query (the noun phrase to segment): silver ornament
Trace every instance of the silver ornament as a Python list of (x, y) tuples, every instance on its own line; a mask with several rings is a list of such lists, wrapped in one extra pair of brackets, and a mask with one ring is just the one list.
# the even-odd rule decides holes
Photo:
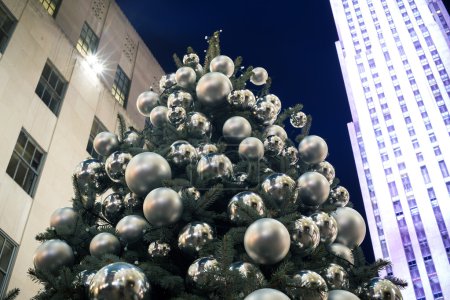
[(186, 141), (181, 140), (173, 143), (170, 147), (169, 152), (167, 156), (168, 160), (177, 166), (182, 167), (192, 163), (197, 160), (197, 152), (195, 148), (190, 144)]
[(184, 122), (186, 119), (186, 112), (184, 108), (183, 107), (173, 106), (168, 109), (167, 114), (168, 121), (175, 126), (177, 126)]
[(268, 74), (266, 70), (265, 69), (261, 67), (257, 67), (252, 70), (252, 76), (251, 74), (250, 80), (253, 84), (258, 86), (263, 85), (267, 82), (268, 78)]
[(282, 260), (286, 256), (289, 251), (290, 245), (290, 236), (288, 231), (282, 223), (274, 219), (268, 218), (262, 218), (252, 223), (247, 229), (244, 238), (244, 244), (246, 252), (253, 260), (259, 264), (274, 264)]
[(298, 178), (297, 182), (298, 194), (298, 198), (300, 202), (303, 206), (310, 207), (315, 207), (320, 205), (326, 201), (328, 197), (330, 190), (330, 185), (326, 178), (322, 175), (316, 172), (306, 172)]
[(253, 114), (258, 121), (264, 125), (270, 125), (274, 123), (276, 119), (277, 115), (277, 109), (273, 103), (264, 100), (262, 98), (257, 100), (255, 106), (252, 107), (252, 110)]
[(201, 139), (202, 137), (204, 140), (205, 137), (209, 139), (211, 136), (212, 131), (212, 127), (211, 123), (207, 117), (203, 114), (198, 112), (192, 112), (187, 115), (187, 118), (186, 123), (188, 134), (189, 136), (193, 138), (197, 138)]
[(197, 201), (200, 199), (201, 195), (197, 188), (193, 187), (182, 187), (178, 193), (182, 200), (183, 199), (186, 197), (191, 199)]
[(253, 274), (260, 285), (264, 282), (264, 277), (260, 270), (254, 265), (250, 263), (246, 262), (239, 261), (231, 264), (229, 268), (230, 271), (238, 271), (242, 277), (247, 278), (252, 274)]
[(136, 215), (128, 215), (123, 218), (118, 222), (116, 226), (116, 230), (120, 240), (125, 244), (129, 244), (134, 243), (142, 239), (144, 232), (148, 226), (147, 221), (143, 217)]
[(197, 147), (197, 152), (199, 156), (203, 156), (204, 155), (217, 153), (219, 152), (218, 148), (215, 144), (211, 144), (207, 143), (206, 144), (202, 144)]
[(211, 60), (210, 65), (209, 67), (211, 72), (219, 72), (227, 76), (227, 77), (231, 77), (233, 75), (235, 66), (233, 60), (227, 56), (223, 55), (219, 55)]
[(155, 127), (162, 127), (165, 125), (168, 120), (168, 115), (167, 117), (168, 112), (168, 108), (164, 106), (155, 106), (157, 107), (153, 108), (150, 114), (150, 120), (151, 124)]
[(187, 65), (188, 64), (198, 64), (200, 60), (198, 55), (194, 53), (188, 53), (190, 54), (185, 54), (183, 57), (183, 64)]
[(241, 141), (239, 145), (239, 147), (238, 151), (241, 159), (244, 160), (253, 161), (257, 161), (261, 160), (264, 156), (264, 144), (258, 138), (252, 137), (248, 137)]
[(143, 200), (142, 198), (131, 192), (129, 193), (127, 193), (124, 198), (124, 203), (125, 207), (132, 210), (136, 210), (140, 208), (142, 208)]
[(247, 296), (244, 300), (289, 300), (290, 298), (283, 293), (277, 290), (269, 288), (262, 288), (264, 289), (259, 289), (253, 292)]
[(335, 177), (335, 170), (333, 166), (328, 162), (327, 161), (323, 161), (313, 166), (313, 170), (321, 174), (327, 179), (330, 184), (332, 183)]
[(196, 260), (189, 266), (186, 279), (188, 284), (197, 288), (202, 289), (206, 289), (208, 286), (207, 277), (207, 272), (218, 268), (219, 265), (216, 259), (212, 257), (201, 257)]
[(283, 206), (289, 202), (295, 202), (296, 200), (297, 194), (295, 181), (289, 176), (285, 174), (281, 173), (275, 173), (270, 175), (262, 182), (261, 187), (261, 194), (265, 199), (269, 199), (279, 206)]
[(95, 257), (100, 258), (105, 254), (120, 255), (121, 246), (119, 241), (117, 237), (110, 233), (104, 232), (98, 234), (91, 240), (89, 248), (90, 254)]
[(224, 137), (227, 142), (234, 143), (240, 143), (244, 139), (250, 136), (252, 132), (252, 128), (249, 122), (244, 118), (239, 116), (235, 116), (230, 118), (224, 123), (222, 131)]
[(333, 290), (328, 292), (328, 300), (359, 300), (361, 299), (352, 293), (345, 290)]
[(265, 206), (263, 201), (261, 197), (257, 194), (253, 192), (245, 191), (237, 194), (231, 199), (228, 205), (228, 214), (231, 221), (237, 222), (243, 220), (241, 214), (246, 214), (243, 210), (244, 207), (248, 207), (250, 209), (255, 213), (260, 216), (264, 216), (265, 212)]
[(328, 289), (325, 281), (318, 273), (307, 270), (303, 270), (305, 271), (300, 271), (293, 276), (291, 285), (295, 285), (295, 287), (288, 287), (288, 293), (293, 299), (306, 300), (327, 300), (327, 295)]
[(328, 251), (334, 255), (352, 264), (354, 264), (354, 257), (352, 251), (346, 246), (342, 244), (338, 243), (332, 243), (332, 244), (328, 246)]
[(196, 71), (197, 78), (199, 78), (203, 76), (204, 75), (204, 71), (202, 66), (201, 64), (197, 64), (194, 68), (195, 73)]
[(306, 137), (300, 142), (299, 147), (299, 155), (302, 160), (306, 163), (311, 164), (316, 164), (324, 161), (328, 153), (328, 147), (325, 141), (321, 137), (312, 135)]
[(94, 149), (96, 153), (102, 156), (107, 156), (109, 155), (117, 149), (119, 145), (119, 142), (117, 137), (114, 133), (108, 132), (99, 132), (94, 139), (93, 144)]
[(43, 272), (48, 272), (52, 273), (60, 271), (63, 266), (72, 267), (74, 260), (74, 255), (71, 247), (64, 241), (56, 239), (52, 239), (47, 241), (43, 243), (35, 250), (33, 260), (34, 266), (36, 270)]
[(393, 283), (389, 280), (376, 277), (371, 279), (369, 283), (369, 291), (370, 299), (385, 300), (402, 300), (403, 298), (400, 289)]
[(115, 182), (120, 183), (125, 183), (125, 171), (127, 166), (132, 157), (133, 156), (129, 153), (118, 151), (116, 151), (107, 158), (105, 162), (105, 170), (110, 179)]
[(139, 133), (134, 130), (129, 130), (124, 133), (124, 136), (122, 140), (122, 144), (132, 148), (138, 148), (142, 147), (143, 143), (143, 137), (139, 135)]
[(290, 116), (290, 121), (291, 125), (295, 128), (302, 128), (306, 125), (307, 121), (307, 117), (305, 113), (299, 111), (295, 113)]
[(248, 178), (248, 174), (244, 172), (238, 172), (234, 174), (233, 179), (233, 183), (239, 186), (243, 186), (242, 187), (246, 185), (246, 181)]
[(348, 289), (349, 287), (349, 278), (348, 274), (343, 267), (337, 264), (331, 263), (330, 265), (323, 270), (322, 275), (330, 289)]
[(182, 67), (177, 70), (175, 74), (175, 78), (177, 83), (180, 87), (187, 88), (194, 85), (196, 81), (196, 72), (190, 67)]
[(355, 210), (351, 208), (347, 207), (340, 207), (331, 215), (336, 219), (338, 226), (338, 233), (336, 241), (352, 249), (360, 245), (364, 239), (366, 232), (366, 226), (363, 217)]
[(176, 81), (175, 74), (173, 73), (169, 74), (167, 74), (162, 76), (159, 83), (160, 90), (163, 91), (172, 87), (175, 85), (176, 85)]
[(107, 187), (108, 176), (107, 175), (103, 163), (102, 163), (96, 159), (87, 159), (78, 164), (76, 168), (75, 167), (74, 175), (77, 181), (78, 187), (82, 195), (88, 195), (92, 191), (99, 194), (105, 191)]
[(209, 154), (202, 157), (199, 161), (197, 165), (197, 172), (201, 179), (206, 181), (214, 179), (228, 179), (232, 177), (233, 173), (233, 166), (229, 158), (223, 154)]
[(274, 135), (275, 135), (282, 139), (280, 140), (286, 141), (288, 137), (286, 132), (284, 128), (278, 125), (271, 125), (267, 127), (266, 128), (263, 134), (264, 138)]
[(112, 223), (116, 223), (120, 219), (122, 215), (125, 210), (125, 204), (124, 206), (123, 196), (119, 193), (113, 193), (104, 198), (102, 202), (102, 214), (106, 219)]
[(187, 92), (181, 91), (176, 91), (168, 96), (167, 105), (168, 108), (175, 106), (184, 108), (187, 111), (193, 108), (193, 98), (191, 94)]
[(87, 292), (88, 290), (91, 282), (93, 278), (97, 271), (95, 270), (84, 270), (78, 274), (77, 275), (75, 279), (75, 284), (80, 285), (86, 289)]
[(138, 96), (136, 103), (137, 107), (137, 108), (140, 114), (146, 117), (149, 117), (151, 112), (154, 107), (158, 106), (159, 102), (159, 95), (156, 93), (152, 91), (147, 91), (142, 93)]
[(329, 200), (328, 199), (329, 203), (337, 207), (345, 207), (348, 203), (350, 199), (350, 196), (348, 191), (345, 187), (341, 186), (339, 186), (334, 189), (331, 192)]
[(291, 231), (291, 236), (293, 244), (296, 246), (302, 256), (308, 255), (312, 253), (317, 247), (320, 241), (320, 232), (317, 226), (311, 218), (302, 216), (301, 218), (296, 220)]
[(155, 242), (151, 242), (148, 248), (148, 254), (153, 258), (161, 257), (165, 257), (168, 256), (171, 249), (169, 244), (158, 241), (153, 241)]
[(143, 207), (143, 211), (145, 216), (149, 223), (155, 226), (165, 226), (173, 223), (177, 221), (180, 217), (182, 213), (183, 209), (183, 204), (177, 192), (172, 189), (164, 187), (160, 187), (151, 191), (146, 197), (144, 201)]
[(337, 236), (338, 230), (337, 225), (337, 221), (332, 216), (327, 213), (323, 212), (318, 212), (311, 215), (312, 219), (318, 227), (320, 231), (320, 238), (321, 242), (328, 245), (334, 242)]
[(246, 89), (244, 90), (235, 90), (230, 93), (227, 97), (227, 101), (233, 106), (237, 108), (249, 108), (253, 107), (256, 103), (256, 99), (254, 95), (250, 90)]
[(73, 234), (76, 228), (78, 220), (78, 214), (73, 208), (69, 207), (65, 207), (57, 209), (53, 212), (50, 218), (50, 227), (54, 229), (58, 235), (68, 235)]
[(187, 224), (180, 232), (178, 238), (178, 247), (184, 252), (191, 254), (195, 254), (203, 248), (203, 246), (214, 239), (214, 234), (212, 229), (210, 225), (204, 222), (193, 222)]
[(282, 154), (283, 157), (287, 158), (288, 162), (289, 160), (290, 165), (295, 165), (298, 161), (298, 151), (295, 146), (290, 146), (288, 147), (283, 149)]
[(275, 95), (273, 94), (268, 94), (263, 97), (263, 101), (266, 101), (272, 103), (275, 107), (277, 116), (280, 113), (282, 106), (281, 100)]
[(144, 272), (139, 268), (126, 262), (115, 262), (117, 263), (112, 263), (100, 269), (93, 277), (90, 286), (89, 293), (90, 299), (95, 300), (146, 300), (150, 299), (151, 286)]
[(265, 153), (270, 156), (276, 156), (280, 155), (285, 145), (284, 141), (279, 137), (275, 135), (265, 137), (264, 141), (263, 146), (264, 144)]
[(201, 77), (197, 84), (196, 91), (197, 97), (202, 104), (209, 106), (216, 106), (224, 103), (225, 98), (231, 91), (233, 87), (231, 82), (228, 77), (221, 73), (217, 72), (211, 72), (206, 74)]
[(171, 179), (172, 175), (170, 165), (161, 155), (151, 152), (143, 152), (133, 157), (128, 164), (125, 173), (125, 180), (130, 190), (139, 196), (145, 196), (153, 189), (162, 186), (162, 182), (165, 180)]

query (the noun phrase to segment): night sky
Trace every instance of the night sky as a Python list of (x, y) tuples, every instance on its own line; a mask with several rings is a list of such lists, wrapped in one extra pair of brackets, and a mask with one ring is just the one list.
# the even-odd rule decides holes
[[(192, 46), (200, 56), (206, 48), (205, 37), (222, 28), (221, 41), (222, 54), (235, 58), (240, 55), (244, 58), (243, 66), (261, 66), (267, 69), (273, 81), (271, 92), (277, 95), (286, 107), (299, 103), (304, 104), (304, 112), (313, 116), (312, 133), (323, 137), (328, 143), (330, 155), (328, 159), (334, 166), (343, 186), (348, 189), (356, 209), (365, 217), (362, 200), (347, 127), (347, 123), (352, 120), (335, 47), (337, 35), (329, 1), (269, 1), (252, 0), (212, 1), (161, 0), (143, 1), (117, 0), (117, 2), (157, 59), (167, 73), (176, 71), (172, 58), (173, 52), (183, 57), (187, 46)], [(368, 231), (363, 247), (369, 261), (374, 259)], [(294, 138), (298, 131), (291, 129), (287, 133)]]

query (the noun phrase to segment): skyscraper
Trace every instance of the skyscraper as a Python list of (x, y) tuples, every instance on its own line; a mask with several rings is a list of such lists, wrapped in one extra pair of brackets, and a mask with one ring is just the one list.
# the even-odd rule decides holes
[(392, 267), (387, 269), (387, 274), (407, 279), (409, 286), (404, 292), (404, 299), (450, 299), (450, 242), (448, 230), (450, 226), (450, 118), (448, 110), (450, 103), (450, 19), (441, 0), (330, 0), (339, 37), (336, 45), (349, 101), (353, 120), (348, 126), (375, 255), (392, 261)]

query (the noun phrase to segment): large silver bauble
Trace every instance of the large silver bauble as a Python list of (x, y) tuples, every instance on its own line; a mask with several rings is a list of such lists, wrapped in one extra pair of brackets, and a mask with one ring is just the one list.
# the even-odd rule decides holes
[(219, 105), (223, 103), (225, 98), (231, 91), (233, 87), (231, 82), (227, 76), (221, 73), (217, 72), (210, 72), (201, 77), (197, 84), (196, 91), (197, 97), (202, 104), (209, 106), (215, 106)]
[(239, 261), (231, 264), (229, 268), (230, 271), (238, 271), (242, 277), (247, 278), (251, 274), (256, 277), (257, 281), (261, 284), (264, 280), (264, 276), (258, 268), (254, 265), (250, 263), (246, 262)]
[(126, 262), (116, 262), (105, 266), (98, 271), (93, 278), (90, 285), (89, 293), (90, 299), (95, 300), (146, 300), (150, 299), (151, 286), (144, 272), (139, 268)]
[(180, 189), (178, 193), (182, 200), (184, 197), (197, 201), (200, 199), (201, 195), (199, 191), (198, 191), (196, 187), (184, 187)]
[(282, 154), (283, 157), (287, 158), (290, 164), (291, 165), (295, 165), (298, 161), (298, 151), (295, 146), (290, 146), (288, 147), (283, 149)]
[(271, 103), (275, 106), (276, 110), (276, 114), (278, 115), (280, 113), (282, 106), (281, 100), (275, 95), (273, 94), (268, 94), (263, 97), (263, 101), (266, 101)]
[(124, 198), (124, 203), (125, 207), (129, 209), (136, 210), (140, 208), (142, 208), (143, 200), (144, 199), (131, 192), (129, 193), (127, 193)]
[(143, 138), (139, 133), (134, 130), (129, 130), (124, 133), (124, 136), (122, 140), (122, 144), (132, 148), (137, 148), (142, 147), (143, 143)]
[(263, 85), (267, 82), (268, 78), (268, 73), (264, 68), (260, 67), (257, 67), (252, 70), (252, 74), (250, 78), (250, 80), (253, 84), (258, 86)]
[(190, 137), (200, 139), (204, 139), (205, 137), (209, 139), (211, 136), (212, 131), (212, 127), (211, 123), (207, 117), (203, 114), (199, 112), (192, 112), (187, 115), (186, 125), (187, 127), (188, 134)]
[(302, 217), (296, 220), (291, 231), (291, 235), (292, 241), (299, 251), (299, 254), (303, 255), (309, 255), (315, 250), (318, 245), (320, 241), (320, 232), (317, 226), (311, 218), (302, 216)]
[(214, 234), (212, 229), (210, 225), (204, 222), (193, 222), (187, 224), (180, 232), (178, 238), (178, 247), (184, 252), (191, 254), (195, 254), (203, 248), (203, 246), (214, 239)]
[(327, 300), (327, 293), (328, 289), (325, 281), (318, 273), (307, 270), (303, 270), (305, 271), (300, 271), (295, 274), (292, 279), (293, 280), (292, 285), (295, 285), (297, 287), (288, 287), (288, 292), (293, 299), (304, 300)]
[(337, 225), (337, 221), (332, 216), (327, 213), (323, 212), (318, 212), (311, 215), (312, 219), (318, 227), (320, 231), (320, 238), (321, 242), (328, 245), (334, 242), (337, 236), (338, 230)]
[(177, 70), (175, 74), (175, 78), (177, 83), (179, 87), (187, 88), (194, 85), (196, 81), (196, 72), (190, 67), (182, 67)]
[(76, 228), (78, 220), (78, 214), (73, 208), (69, 207), (63, 207), (65, 208), (60, 208), (54, 211), (50, 218), (50, 227), (54, 229), (58, 235), (68, 235), (73, 234)]
[(132, 157), (133, 156), (129, 153), (118, 151), (116, 151), (109, 156), (106, 160), (105, 165), (105, 170), (111, 180), (118, 183), (120, 182), (125, 183), (125, 171), (127, 166)]
[(290, 116), (290, 121), (291, 125), (295, 128), (302, 128), (306, 125), (307, 121), (307, 117), (306, 114), (300, 111), (295, 113)]
[(193, 98), (191, 94), (187, 92), (181, 91), (176, 91), (168, 96), (167, 105), (168, 108), (175, 106), (178, 107), (182, 107), (187, 111), (191, 109), (193, 105)]
[(274, 219), (268, 218), (262, 218), (252, 223), (247, 229), (244, 238), (244, 244), (246, 252), (253, 260), (259, 264), (274, 264), (282, 260), (286, 256), (289, 251), (290, 245), (290, 236), (288, 231), (282, 223)]
[(270, 156), (276, 156), (280, 155), (285, 145), (285, 142), (279, 137), (275, 135), (273, 135), (265, 138), (263, 145), (264, 145), (265, 153)]
[(88, 195), (92, 190), (96, 193), (103, 193), (106, 189), (106, 183), (108, 179), (103, 163), (96, 159), (87, 159), (78, 164), (76, 168), (75, 167), (74, 175), (77, 181), (78, 187), (82, 195)]
[(359, 300), (361, 299), (352, 293), (345, 290), (332, 290), (328, 292), (328, 300)]
[(325, 141), (320, 137), (315, 135), (311, 135), (306, 137), (299, 143), (299, 155), (302, 160), (306, 163), (311, 164), (316, 164), (324, 161), (328, 153), (328, 147)]
[(348, 289), (349, 287), (349, 278), (348, 274), (343, 267), (337, 264), (333, 263), (330, 264), (330, 265), (323, 270), (322, 275), (330, 289)]
[(211, 72), (219, 72), (227, 76), (227, 77), (231, 77), (233, 75), (234, 71), (234, 63), (232, 59), (227, 56), (223, 55), (220, 55), (211, 60), (210, 65), (209, 67)]
[(258, 138), (252, 137), (248, 137), (241, 141), (239, 145), (239, 147), (238, 151), (241, 159), (244, 160), (253, 161), (257, 161), (261, 160), (264, 156), (264, 144)]
[(169, 152), (167, 156), (168, 160), (175, 165), (180, 167), (185, 166), (197, 160), (197, 152), (194, 146), (193, 146), (187, 141), (180, 140), (173, 143), (170, 147)]
[(233, 106), (237, 108), (249, 108), (253, 107), (256, 103), (256, 99), (254, 95), (250, 90), (246, 89), (244, 90), (235, 90), (230, 93), (227, 97), (227, 101)]
[(194, 66), (194, 69), (196, 73), (197, 77), (198, 78), (202, 77), (204, 74), (204, 70), (201, 64), (198, 64)]
[(113, 193), (104, 198), (102, 202), (102, 213), (105, 218), (112, 223), (115, 223), (120, 220), (120, 219), (122, 215), (125, 210), (125, 207), (122, 194), (118, 193)]
[(338, 226), (338, 233), (336, 241), (352, 249), (360, 245), (364, 239), (366, 232), (366, 227), (365, 222), (362, 216), (355, 210), (351, 208), (347, 207), (340, 207), (331, 215), (336, 219)]
[(339, 186), (334, 189), (331, 192), (330, 196), (329, 203), (337, 207), (345, 207), (348, 203), (350, 199), (350, 195), (348, 191), (345, 187), (341, 186)]
[(158, 106), (159, 102), (159, 95), (156, 93), (152, 91), (147, 91), (142, 93), (138, 96), (136, 103), (137, 107), (137, 108), (140, 114), (146, 117), (150, 117), (150, 113), (154, 107)]
[(119, 145), (119, 141), (117, 137), (114, 133), (108, 132), (99, 132), (94, 139), (93, 144), (94, 149), (96, 153), (102, 156), (107, 156), (109, 155), (117, 149)]
[(296, 199), (296, 194), (297, 194), (295, 181), (289, 176), (285, 174), (281, 173), (275, 173), (270, 175), (262, 182), (261, 187), (261, 194), (265, 199), (269, 199), (279, 206), (282, 206), (290, 201), (295, 203)]
[(262, 288), (264, 289), (259, 289), (253, 292), (247, 296), (244, 300), (289, 300), (290, 298), (283, 293), (277, 290), (269, 288)]
[(200, 60), (198, 55), (194, 53), (188, 53), (190, 54), (185, 54), (183, 57), (183, 64), (187, 65), (188, 64), (198, 64)]
[(142, 217), (138, 215), (128, 215), (123, 218), (118, 222), (116, 226), (116, 230), (120, 240), (125, 244), (129, 244), (134, 243), (142, 239), (146, 229), (149, 225), (146, 220)]
[(275, 135), (282, 139), (284, 142), (288, 138), (287, 134), (284, 128), (278, 125), (271, 125), (267, 127), (266, 128), (264, 131), (264, 136), (265, 138), (269, 136)]
[(188, 284), (197, 288), (202, 289), (206, 289), (208, 284), (207, 279), (207, 272), (215, 269), (219, 267), (218, 261), (212, 257), (201, 257), (196, 260), (189, 266), (186, 279)]
[(264, 125), (270, 125), (274, 123), (276, 119), (277, 115), (277, 109), (274, 104), (261, 98), (257, 100), (255, 106), (252, 107), (252, 111), (254, 116), (258, 121)]
[(177, 192), (170, 188), (161, 187), (151, 191), (146, 197), (144, 201), (143, 207), (143, 211), (145, 216), (149, 223), (155, 226), (163, 226), (171, 224), (177, 221), (180, 217), (182, 213), (183, 209), (183, 204)]
[(173, 106), (174, 107), (170, 107), (167, 112), (167, 118), (169, 122), (175, 126), (177, 126), (183, 123), (186, 119), (186, 112), (184, 108), (183, 107)]
[(95, 257), (100, 258), (106, 254), (119, 255), (121, 247), (120, 243), (117, 237), (110, 233), (105, 232), (97, 234), (91, 241), (89, 248), (90, 254)]
[(150, 120), (151, 124), (155, 127), (162, 127), (166, 124), (168, 120), (168, 115), (167, 117), (168, 112), (168, 108), (164, 106), (155, 106), (157, 107), (153, 108), (150, 114)]
[(125, 173), (125, 180), (130, 190), (137, 195), (144, 197), (153, 189), (162, 186), (162, 181), (170, 179), (172, 177), (170, 165), (161, 155), (151, 152), (144, 152), (133, 157), (128, 164)]
[(313, 168), (314, 171), (319, 173), (321, 174), (328, 180), (330, 184), (332, 183), (335, 177), (335, 170), (333, 166), (328, 162), (326, 160), (315, 165)]
[(384, 300), (402, 300), (403, 298), (400, 289), (393, 283), (389, 280), (376, 277), (371, 279), (369, 283), (369, 294), (371, 299)]
[(204, 156), (204, 155), (217, 153), (219, 152), (218, 147), (214, 144), (206, 143), (198, 146), (196, 150), (197, 150), (197, 154), (200, 156)]
[(232, 177), (233, 173), (233, 166), (229, 158), (223, 154), (209, 154), (201, 157), (197, 165), (197, 172), (201, 179), (206, 181), (214, 179), (228, 179)]
[(330, 185), (326, 178), (322, 175), (316, 172), (306, 172), (298, 178), (297, 182), (298, 194), (298, 198), (301, 204), (308, 207), (316, 207), (320, 205), (326, 201), (328, 197), (330, 190)]
[(93, 278), (97, 271), (95, 270), (84, 270), (78, 274), (77, 275), (75, 281), (76, 284), (80, 285), (86, 289), (86, 292), (88, 292), (90, 285), (91, 282)]
[(176, 85), (176, 80), (175, 73), (170, 73), (172, 74), (167, 74), (162, 76), (159, 83), (160, 90), (163, 91), (172, 87), (175, 85)]
[(352, 264), (354, 264), (354, 257), (352, 251), (346, 246), (339, 243), (332, 243), (332, 244), (328, 246), (328, 251), (334, 255), (342, 259), (343, 259)]
[(47, 241), (43, 243), (35, 250), (33, 260), (34, 266), (36, 270), (43, 272), (49, 272), (51, 273), (59, 271), (63, 266), (70, 267), (73, 265), (74, 260), (74, 256), (72, 248), (64, 241), (56, 239), (52, 239)]
[(169, 244), (167, 243), (162, 242), (158, 241), (154, 241), (149, 244), (148, 250), (148, 254), (153, 258), (162, 257), (167, 257), (171, 249)]
[(239, 143), (246, 138), (250, 136), (252, 132), (252, 128), (248, 120), (239, 116), (235, 116), (230, 118), (224, 123), (222, 131), (224, 137), (227, 142), (234, 143)]
[(246, 214), (242, 207), (247, 207), (255, 212), (258, 216), (264, 216), (265, 212), (265, 206), (263, 201), (261, 197), (257, 194), (253, 192), (245, 191), (237, 194), (231, 199), (228, 205), (228, 214), (231, 221), (237, 222), (243, 220), (242, 214)]

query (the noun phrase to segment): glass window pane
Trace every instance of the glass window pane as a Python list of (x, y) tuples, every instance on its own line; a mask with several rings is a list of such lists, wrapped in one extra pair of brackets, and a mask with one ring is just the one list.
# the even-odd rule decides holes
[(38, 169), (41, 162), (41, 161), (43, 154), (41, 152), (37, 151), (36, 150), (32, 163), (32, 167), (37, 170)]
[(15, 174), (17, 166), (19, 163), (19, 158), (16, 153), (13, 153), (11, 157), (10, 161), (7, 168), (7, 174), (13, 178)]
[(1, 256), (1, 252), (5, 239), (1, 234), (0, 236), (0, 254)]
[(27, 193), (31, 193), (33, 186), (34, 180), (35, 182), (36, 174), (30, 169), (28, 169), (27, 175), (24, 182), (23, 187), (23, 188)]
[(4, 280), (5, 274), (0, 271), (0, 288), (2, 285)]
[(0, 258), (0, 269), (1, 269), (6, 272), (8, 269), (9, 264), (13, 253), (14, 247), (12, 243), (8, 241), (7, 240), (4, 246)]
[(34, 154), (35, 149), (36, 149), (34, 145), (30, 142), (28, 143), (27, 144), (25, 150), (23, 154), (23, 158), (24, 158), (26, 162), (31, 163), (32, 158)]
[(23, 132), (22, 131), (19, 135), (15, 148), (18, 154), (22, 154), (26, 144), (27, 140), (27, 138)]
[(23, 186), (23, 184), (27, 171), (27, 169), (24, 163), (20, 162), (19, 162), (17, 170), (15, 176), (14, 180), (20, 185)]

